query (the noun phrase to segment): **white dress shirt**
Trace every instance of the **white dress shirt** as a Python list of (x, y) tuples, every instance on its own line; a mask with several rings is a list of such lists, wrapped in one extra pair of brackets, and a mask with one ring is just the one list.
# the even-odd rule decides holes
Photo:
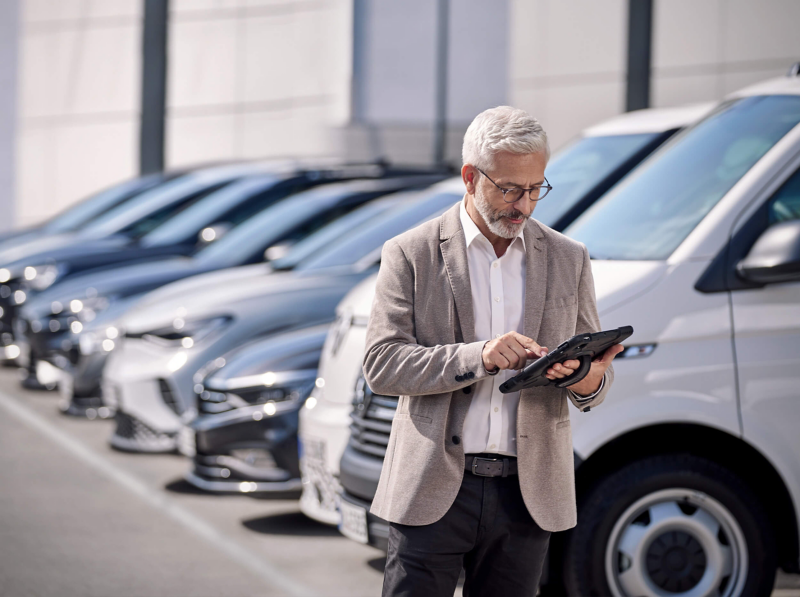
[[(498, 258), (491, 243), (481, 232), (468, 214), (462, 201), (460, 209), (461, 224), (465, 235), (472, 297), (476, 341), (487, 341), (512, 331), (523, 334), (526, 275), (526, 252), (522, 229), (503, 255)], [(520, 393), (501, 394), (499, 386), (519, 372), (514, 370), (502, 370), (497, 374), (478, 381), (473, 387), (474, 393), (464, 424), (462, 437), (465, 454), (486, 452), (511, 456), (516, 456), (516, 419)], [(595, 394), (586, 397), (576, 396), (581, 400), (590, 400)]]

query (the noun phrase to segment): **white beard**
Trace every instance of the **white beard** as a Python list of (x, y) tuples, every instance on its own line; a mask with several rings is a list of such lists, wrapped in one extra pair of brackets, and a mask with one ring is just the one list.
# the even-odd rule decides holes
[[(530, 215), (526, 216), (512, 207), (510, 211), (494, 210), (488, 202), (478, 192), (474, 195), (475, 201), (475, 207), (492, 233), (504, 239), (513, 239), (517, 237), (526, 224)], [(507, 221), (504, 216), (514, 215), (514, 219), (521, 218), (524, 220), (518, 224), (513, 224)]]

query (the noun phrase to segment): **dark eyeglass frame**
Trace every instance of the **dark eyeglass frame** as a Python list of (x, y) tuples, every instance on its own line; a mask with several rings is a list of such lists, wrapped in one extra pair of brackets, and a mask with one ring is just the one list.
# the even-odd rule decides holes
[[(528, 189), (518, 187), (508, 188), (504, 188), (499, 185), (480, 168), (475, 168), (495, 186), (502, 192), (504, 202), (511, 204), (523, 198), (526, 192), (528, 193), (529, 200), (535, 202), (542, 199), (553, 189), (548, 180), (544, 177), (545, 184), (540, 184)], [(506, 198), (507, 194), (516, 191), (522, 191), (522, 195), (518, 198), (510, 201)], [(533, 192), (538, 189), (540, 194), (543, 189), (544, 193), (539, 195), (537, 198), (533, 198)]]

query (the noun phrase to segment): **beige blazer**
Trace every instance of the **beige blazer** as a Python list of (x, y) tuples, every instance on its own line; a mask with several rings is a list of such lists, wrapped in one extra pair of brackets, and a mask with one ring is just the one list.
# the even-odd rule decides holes
[[(388, 521), (410, 525), (428, 525), (440, 519), (453, 504), (464, 474), (464, 453), (460, 436), (473, 393), (464, 393), (464, 389), (487, 376), (480, 357), (485, 340), (476, 341), (465, 237), (457, 204), (442, 215), (385, 243), (368, 331), (363, 373), (374, 393), (400, 396), (372, 512)], [(524, 334), (550, 350), (575, 334), (600, 330), (589, 254), (585, 246), (532, 219), (525, 225), (526, 269)], [(565, 389), (547, 387), (522, 390), (517, 418), (517, 449), (521, 492), (531, 516), (544, 530), (561, 531), (576, 526), (574, 463), (568, 401), (574, 397)], [(603, 390), (591, 401), (576, 406), (585, 410), (602, 402), (613, 381), (613, 368), (608, 368)]]

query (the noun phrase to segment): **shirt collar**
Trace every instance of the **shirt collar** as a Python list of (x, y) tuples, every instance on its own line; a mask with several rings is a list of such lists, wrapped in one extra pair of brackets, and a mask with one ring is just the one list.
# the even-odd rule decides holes
[[(476, 238), (480, 237), (487, 243), (491, 244), (483, 234), (472, 219), (466, 210), (465, 205), (465, 200), (462, 200), (460, 207), (460, 218), (466, 241), (466, 245), (468, 248)], [(525, 227), (524, 225), (516, 236), (522, 244), (523, 251), (525, 251), (524, 231)], [(512, 246), (516, 244), (516, 240), (510, 245)]]

